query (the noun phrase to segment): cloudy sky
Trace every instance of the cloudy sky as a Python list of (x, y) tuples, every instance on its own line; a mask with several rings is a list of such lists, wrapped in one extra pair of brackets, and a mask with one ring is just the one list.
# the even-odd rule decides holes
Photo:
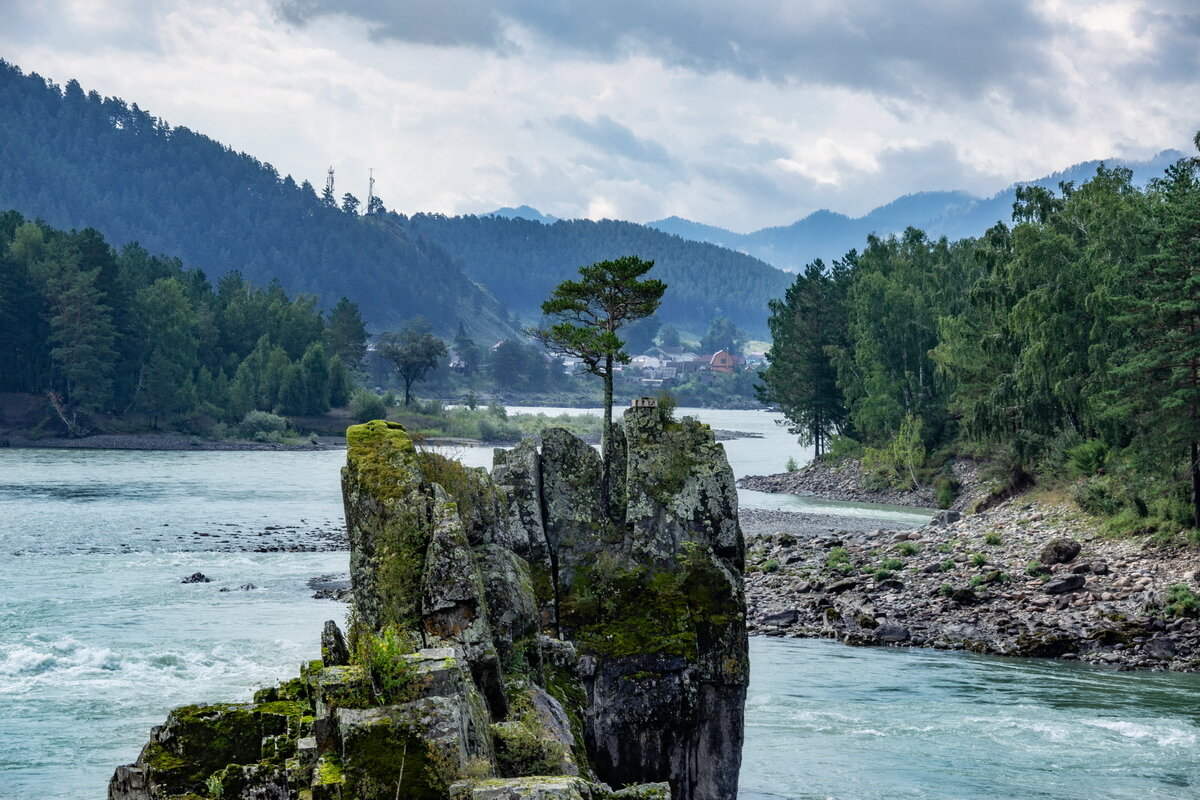
[(1200, 121), (1200, 4), (1193, 0), (1124, 1), (1042, 0), (629, 0), (436, 0), (254, 0), (179, 2), (160, 0), (0, 0), (0, 57), (61, 84), (76, 77), (85, 89), (122, 97), (176, 125), (186, 125), (320, 186), (329, 165), (336, 167), (337, 189), (365, 198), (368, 166), (375, 169), (377, 191), (392, 210), (467, 213), (526, 203), (558, 216), (650, 220), (673, 214), (741, 231), (793, 221), (820, 207), (857, 215), (907, 192), (961, 188), (980, 195), (1093, 158), (1143, 158), (1166, 148), (1187, 149)]

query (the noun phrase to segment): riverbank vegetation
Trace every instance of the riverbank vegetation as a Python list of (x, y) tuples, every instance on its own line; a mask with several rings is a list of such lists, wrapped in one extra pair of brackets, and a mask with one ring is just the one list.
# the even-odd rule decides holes
[(122, 428), (167, 429), (187, 420), (199, 434), (218, 424), (239, 425), (253, 411), (315, 416), (347, 403), (353, 373), (365, 354), (366, 334), (356, 306), (345, 299), (324, 314), (311, 295), (288, 296), (277, 282), (265, 288), (253, 286), (237, 272), (227, 273), (213, 286), (202, 271), (185, 268), (178, 260), (153, 255), (134, 243), (116, 252), (95, 229), (66, 233), (8, 211), (0, 214), (0, 340), (6, 343), (0, 374), (0, 392), (47, 396), (68, 432), (78, 437), (118, 418)]
[(859, 456), (881, 479), (894, 485), (940, 482), (939, 496), (953, 496), (948, 456), (954, 452), (988, 459), (995, 497), (1034, 483), (1060, 483), (1085, 510), (1107, 517), (1111, 531), (1172, 534), (1200, 529), (1200, 159), (1183, 159), (1143, 188), (1134, 185), (1129, 170), (1102, 168), (1083, 185), (1063, 184), (1057, 193), (1032, 185), (1018, 190), (1011, 224), (998, 224), (978, 239), (932, 241), (916, 228), (890, 238), (875, 237), (831, 266), (811, 263), (783, 297), (771, 303), (773, 344), (760, 396), (780, 404), (796, 432), (821, 453)]

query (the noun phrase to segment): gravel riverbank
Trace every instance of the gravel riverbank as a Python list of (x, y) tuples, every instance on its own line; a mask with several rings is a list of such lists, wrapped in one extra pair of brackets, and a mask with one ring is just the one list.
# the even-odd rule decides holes
[(1199, 592), (1195, 550), (1160, 546), (1141, 540), (1103, 538), (1094, 531), (1094, 522), (1068, 507), (1017, 497), (987, 512), (960, 518), (954, 512), (920, 528), (864, 530), (846, 518), (803, 519), (811, 515), (776, 519), (786, 525), (761, 524), (747, 511), (749, 631), (760, 635), (834, 638), (849, 644), (921, 646), (1005, 655), (1052, 657), (1131, 669), (1200, 671), (1200, 631), (1195, 620), (1175, 618), (1164, 609), (1169, 586), (1183, 584)]
[[(832, 500), (929, 508), (938, 506), (932, 487), (924, 486), (912, 491), (899, 490), (891, 488), (867, 488), (871, 483), (859, 460), (847, 458), (839, 461), (814, 461), (797, 470), (769, 475), (746, 476), (738, 481), (738, 487), (757, 491), (819, 497)], [(952, 466), (956, 479), (965, 487), (977, 487), (979, 483), (977, 464), (960, 458)], [(976, 492), (968, 490), (960, 493), (950, 508), (960, 511), (971, 507), (980, 498)]]

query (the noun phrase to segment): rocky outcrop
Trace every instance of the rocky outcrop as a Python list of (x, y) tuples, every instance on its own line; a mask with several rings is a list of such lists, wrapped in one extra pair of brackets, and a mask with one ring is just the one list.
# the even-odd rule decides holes
[(299, 678), (256, 694), (254, 703), (186, 707), (173, 712), (132, 765), (117, 768), (108, 791), (113, 800), (189, 797), (329, 800), (419, 798), (590, 800), (621, 798), (718, 800), (736, 797), (748, 663), (742, 573), (744, 555), (732, 473), (710, 429), (694, 421), (666, 421), (652, 405), (629, 410), (622, 433), (612, 436), (608, 470), (593, 449), (561, 429), (544, 432), (541, 452), (530, 442), (496, 453), (493, 475), (417, 450), (401, 425), (378, 421), (350, 428), (343, 483), (354, 605), (348, 637), (331, 621), (321, 634), (321, 659), (304, 667)]
[(1123, 539), (1097, 534), (1095, 520), (1068, 506), (1022, 496), (979, 514), (913, 529), (861, 531), (781, 526), (775, 532), (751, 538), (747, 583), (750, 632), (763, 635), (834, 638), (849, 644), (933, 647), (999, 655), (1045, 657), (1132, 669), (1200, 672), (1200, 624), (1189, 601), (1200, 594), (1194, 548), (1160, 544), (1150, 539)]

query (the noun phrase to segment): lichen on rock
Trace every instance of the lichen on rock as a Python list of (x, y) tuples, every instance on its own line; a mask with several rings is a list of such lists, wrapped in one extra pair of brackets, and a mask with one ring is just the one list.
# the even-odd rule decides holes
[(653, 409), (634, 408), (610, 438), (607, 468), (595, 450), (562, 429), (544, 431), (541, 451), (530, 441), (496, 454), (493, 475), (417, 449), (403, 427), (379, 420), (350, 428), (342, 483), (350, 545), (354, 607), (347, 641), (335, 623), (326, 623), (321, 658), (303, 667), (299, 678), (257, 693), (255, 704), (187, 707), (174, 710), (133, 765), (118, 768), (108, 790), (111, 800), (147, 800), (172, 797), (343, 800), (407, 797), (465, 800), (598, 800), (605, 798), (719, 800), (736, 797), (748, 665), (741, 572), (743, 552), (731, 472), (707, 425), (667, 422)]

